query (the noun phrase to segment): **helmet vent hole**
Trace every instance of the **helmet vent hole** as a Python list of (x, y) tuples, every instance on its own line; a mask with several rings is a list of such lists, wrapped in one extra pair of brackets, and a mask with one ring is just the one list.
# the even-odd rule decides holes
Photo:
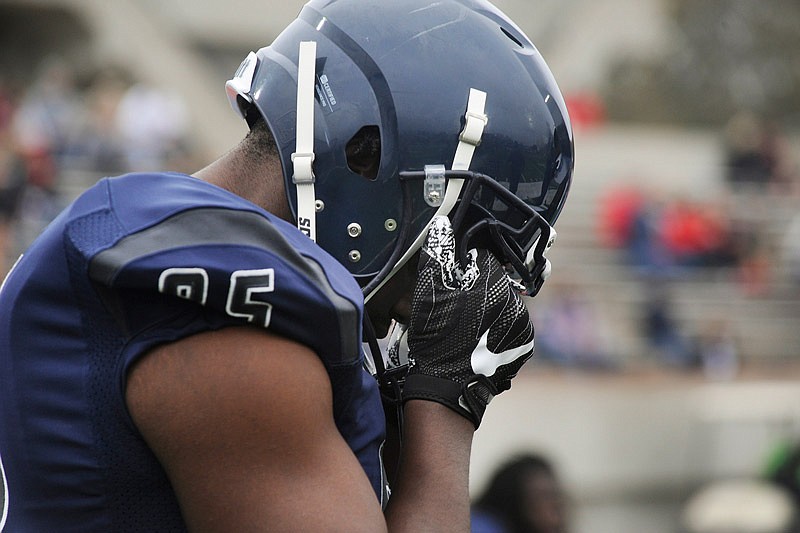
[(348, 167), (354, 172), (370, 180), (376, 180), (380, 164), (381, 149), (380, 132), (378, 125), (369, 125), (361, 128), (348, 142), (345, 148)]
[(507, 30), (505, 28), (501, 27), (501, 31), (511, 40), (517, 45), (521, 48), (525, 47), (524, 46), (522, 42), (516, 37)]

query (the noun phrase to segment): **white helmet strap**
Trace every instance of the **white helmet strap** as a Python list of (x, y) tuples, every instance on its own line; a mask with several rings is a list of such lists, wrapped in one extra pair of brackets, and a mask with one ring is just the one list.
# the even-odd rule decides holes
[(315, 157), (314, 150), (314, 96), (316, 49), (316, 41), (305, 41), (300, 43), (298, 63), (296, 116), (296, 151), (291, 155), (294, 171), (292, 180), (296, 187), (297, 195), (297, 227), (312, 240), (316, 241), (316, 201), (314, 183), (313, 162)]
[[(488, 122), (488, 117), (484, 112), (487, 94), (486, 92), (471, 88), (469, 94), (465, 119), (465, 125), (460, 135), (452, 167), (453, 170), (468, 170), (476, 147), (480, 144), (481, 138), (485, 127)], [(440, 215), (449, 215), (459, 198), (464, 180), (453, 178), (448, 181), (443, 199), (435, 214), (417, 236), (411, 245), (380, 284), (365, 297), (365, 301), (369, 301), (373, 295), (377, 293), (383, 285), (397, 273), (421, 247), (433, 218)]]
[[(299, 44), (296, 107), (296, 137), (295, 152), (290, 155), (294, 167), (292, 180), (296, 187), (297, 197), (297, 228), (316, 242), (316, 217), (317, 205), (314, 183), (313, 163), (315, 158), (314, 147), (314, 96), (316, 53), (316, 41), (304, 41)], [(471, 88), (469, 93), (465, 118), (465, 125), (460, 134), (452, 166), (452, 170), (469, 170), (475, 149), (480, 143), (488, 118), (484, 111), (487, 96), (486, 92)], [(448, 216), (459, 199), (464, 179), (452, 178), (447, 183), (443, 199), (436, 212), (382, 282), (365, 297), (366, 302), (382, 287), (385, 282), (396, 274), (421, 247), (433, 218), (440, 215)], [(243, 117), (243, 111), (238, 102), (238, 96), (252, 103), (250, 92), (257, 63), (257, 54), (250, 52), (232, 79), (226, 83), (226, 90), (232, 107)]]

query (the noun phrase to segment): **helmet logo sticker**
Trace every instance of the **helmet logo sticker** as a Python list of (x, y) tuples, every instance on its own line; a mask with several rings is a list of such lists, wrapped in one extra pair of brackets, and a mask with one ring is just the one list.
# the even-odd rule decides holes
[(324, 111), (331, 112), (335, 111), (335, 107), (337, 106), (337, 101), (334, 93), (332, 89), (327, 75), (323, 74), (317, 78), (317, 82), (315, 85), (316, 92), (321, 105)]

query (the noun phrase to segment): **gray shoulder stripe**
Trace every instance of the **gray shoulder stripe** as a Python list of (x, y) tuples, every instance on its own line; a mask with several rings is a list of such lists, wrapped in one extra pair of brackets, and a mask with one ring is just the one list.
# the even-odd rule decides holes
[(254, 212), (215, 208), (202, 208), (188, 210), (171, 217), (156, 225), (122, 239), (113, 246), (99, 253), (90, 262), (90, 277), (99, 283), (110, 284), (113, 279), (124, 266), (138, 259), (175, 248), (208, 244), (224, 244), (254, 246), (267, 249), (284, 258), (294, 266), (305, 270), (305, 261), (272, 224), (269, 220)]
[(305, 272), (305, 261), (268, 220), (257, 213), (227, 209), (211, 208), (207, 209), (192, 209), (173, 216), (156, 225), (122, 239), (112, 247), (102, 251), (93, 258), (89, 267), (89, 274), (93, 280), (108, 285), (125, 265), (144, 257), (176, 248), (209, 244), (226, 244), (248, 246), (255, 246), (269, 250), (282, 257)]
[[(220, 244), (252, 246), (264, 249), (280, 257), (292, 267), (306, 276), (321, 290), (337, 309), (344, 331), (357, 331), (358, 319), (357, 306), (333, 290), (319, 263), (301, 255), (285, 238), (268, 219), (255, 212), (215, 208), (198, 208), (182, 212), (138, 233), (125, 237), (113, 246), (99, 253), (90, 261), (89, 274), (91, 279), (106, 286), (110, 285), (117, 274), (128, 264), (138, 259), (174, 248), (208, 244)], [(344, 354), (358, 353), (358, 346), (343, 346)], [(343, 341), (350, 344), (350, 338)]]

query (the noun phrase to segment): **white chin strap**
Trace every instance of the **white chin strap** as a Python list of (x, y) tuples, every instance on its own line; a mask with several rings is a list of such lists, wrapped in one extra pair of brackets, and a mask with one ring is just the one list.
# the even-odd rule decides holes
[(316, 242), (316, 201), (314, 184), (315, 180), (313, 171), (314, 151), (314, 95), (316, 48), (316, 42), (312, 41), (300, 42), (298, 63), (296, 121), (296, 150), (291, 156), (294, 170), (293, 179), (297, 193), (297, 227), (312, 240)]
[[(314, 94), (316, 51), (316, 41), (305, 41), (300, 43), (298, 62), (296, 122), (296, 148), (291, 157), (294, 169), (293, 180), (297, 193), (297, 227), (312, 240), (316, 241), (316, 203), (313, 168), (314, 156)], [(465, 117), (465, 125), (460, 135), (452, 167), (453, 170), (468, 170), (475, 150), (480, 141), (488, 119), (484, 112), (487, 93), (471, 87)], [(387, 280), (394, 276), (421, 247), (431, 222), (429, 221), (383, 281), (365, 298), (366, 302), (380, 289)], [(449, 214), (458, 200), (463, 186), (463, 179), (449, 179), (441, 205), (431, 219), (437, 216)]]
[[(453, 170), (468, 170), (476, 147), (479, 145), (485, 127), (488, 122), (488, 116), (484, 113), (487, 93), (471, 87), (469, 95), (465, 117), (465, 125), (460, 135), (452, 167)], [(398, 272), (421, 247), (433, 219), (440, 215), (447, 216), (452, 210), (460, 196), (464, 180), (459, 178), (453, 178), (448, 180), (443, 200), (436, 212), (417, 236), (411, 245), (380, 284), (364, 298), (367, 302), (379, 291), (382, 286)]]

